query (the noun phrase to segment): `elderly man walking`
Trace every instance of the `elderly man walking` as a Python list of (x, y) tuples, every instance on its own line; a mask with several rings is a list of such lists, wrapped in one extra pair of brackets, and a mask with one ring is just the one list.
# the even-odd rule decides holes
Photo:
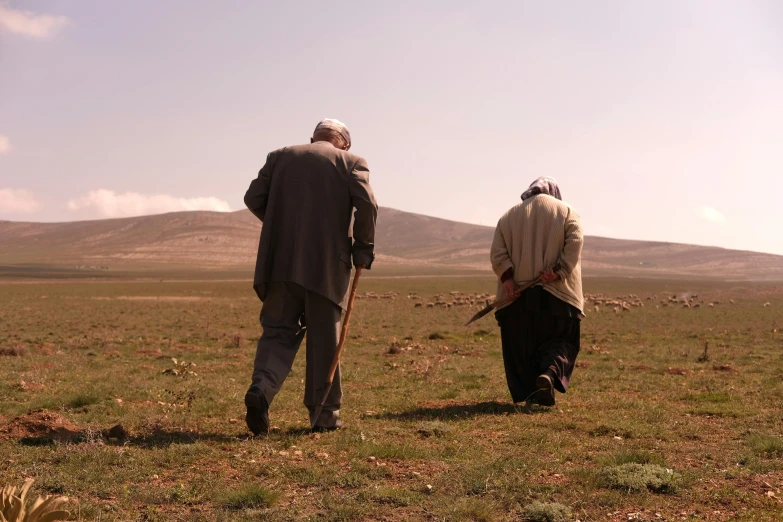
[(257, 346), (251, 385), (245, 396), (247, 426), (254, 435), (266, 433), (269, 427), (268, 409), (290, 371), (297, 351), (306, 333), (306, 370), (304, 404), (309, 408), (311, 426), (320, 431), (340, 428), (339, 411), (342, 398), (339, 367), (336, 371), (330, 393), (318, 418), (313, 418), (338, 342), (341, 314), (347, 303), (351, 265), (369, 269), (374, 259), (374, 239), (378, 204), (369, 183), (369, 172), (366, 160), (350, 152), (351, 136), (347, 127), (338, 120), (324, 119), (316, 127), (310, 144), (291, 146), (271, 152), (257, 178), (252, 181), (245, 197), (246, 206), (263, 223), (255, 271), (254, 288), (263, 303), (260, 319), (263, 331)]
[[(580, 346), (580, 321), (583, 316), (583, 302), (580, 259), (583, 239), (579, 216), (573, 208), (562, 201), (560, 190), (553, 178), (542, 177), (533, 182), (521, 196), (522, 202), (511, 208), (499, 219), (491, 249), (491, 264), (499, 279), (498, 300), (514, 296), (519, 285), (541, 276), (541, 283), (526, 290), (509, 305), (495, 312), (501, 331), (502, 349), (507, 382), (514, 402), (531, 401), (547, 406), (555, 405), (554, 389), (566, 393)], [(560, 268), (556, 272), (551, 269), (558, 264)]]

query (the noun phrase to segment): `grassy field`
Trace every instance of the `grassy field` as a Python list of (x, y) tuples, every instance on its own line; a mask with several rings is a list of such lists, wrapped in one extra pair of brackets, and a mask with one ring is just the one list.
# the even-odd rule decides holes
[[(26, 477), (36, 478), (33, 494), (58, 493), (75, 499), (72, 510), (77, 520), (543, 520), (745, 520), (783, 520), (783, 288), (746, 284), (588, 279), (587, 292), (615, 297), (636, 294), (645, 306), (616, 314), (609, 306), (589, 313), (583, 324), (582, 350), (569, 392), (552, 408), (511, 404), (505, 382), (497, 325), (491, 316), (466, 328), (463, 324), (476, 308), (414, 308), (411, 291), (432, 302), (435, 293), (494, 291), (492, 278), (365, 278), (359, 292), (399, 292), (395, 299), (359, 299), (343, 362), (345, 430), (310, 435), (303, 400), (303, 353), (271, 409), (272, 433), (264, 439), (247, 437), (242, 399), (248, 384), (258, 330), (259, 304), (248, 282), (72, 282), (0, 283), (0, 484), (21, 485)], [(656, 307), (663, 299), (697, 293), (700, 308)]]

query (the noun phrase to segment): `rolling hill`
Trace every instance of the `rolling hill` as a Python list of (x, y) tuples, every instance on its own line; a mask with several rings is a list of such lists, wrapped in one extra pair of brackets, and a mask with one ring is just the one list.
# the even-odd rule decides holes
[[(197, 211), (127, 218), (59, 223), (0, 222), (0, 266), (32, 265), (49, 267), (135, 270), (167, 268), (214, 269), (245, 267), (254, 263), (261, 224), (247, 210), (228, 213)], [(783, 256), (673, 243), (625, 240), (588, 236), (585, 242), (583, 262), (585, 273), (596, 275), (656, 276), (675, 275), (732, 279), (783, 280)], [(488, 254), (493, 232), (492, 228), (447, 220), (385, 208), (380, 208), (376, 241), (379, 265), (396, 266), (489, 270)]]

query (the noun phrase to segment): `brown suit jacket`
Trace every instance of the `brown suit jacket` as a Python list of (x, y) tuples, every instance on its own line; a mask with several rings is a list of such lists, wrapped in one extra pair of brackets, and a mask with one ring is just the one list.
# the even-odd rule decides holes
[[(255, 272), (254, 287), (260, 299), (264, 301), (267, 283), (274, 281), (293, 282), (324, 296), (344, 308), (347, 304), (352, 258), (354, 265), (365, 265), (370, 268), (374, 259), (374, 238), (378, 204), (369, 183), (369, 171), (366, 161), (357, 155), (338, 149), (326, 141), (278, 149), (270, 153), (257, 178), (251, 182), (244, 200), (250, 211), (263, 222)], [(351, 235), (352, 212), (354, 220)]]

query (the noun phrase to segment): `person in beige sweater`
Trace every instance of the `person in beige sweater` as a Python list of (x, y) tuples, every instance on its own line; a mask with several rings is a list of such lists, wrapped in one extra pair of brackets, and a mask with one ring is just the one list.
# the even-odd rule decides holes
[[(581, 272), (581, 254), (583, 238), (579, 216), (571, 206), (563, 202), (556, 180), (543, 176), (533, 182), (521, 196), (522, 202), (508, 210), (500, 219), (496, 228), (490, 255), (492, 266), (499, 279), (497, 297), (500, 301), (516, 294), (518, 286), (541, 276), (542, 283), (525, 290), (513, 301), (495, 313), (501, 331), (502, 350), (508, 386), (514, 402), (531, 401), (548, 406), (555, 405), (554, 390), (566, 393), (580, 347), (580, 321), (584, 317)], [(556, 264), (560, 269), (552, 271)]]

